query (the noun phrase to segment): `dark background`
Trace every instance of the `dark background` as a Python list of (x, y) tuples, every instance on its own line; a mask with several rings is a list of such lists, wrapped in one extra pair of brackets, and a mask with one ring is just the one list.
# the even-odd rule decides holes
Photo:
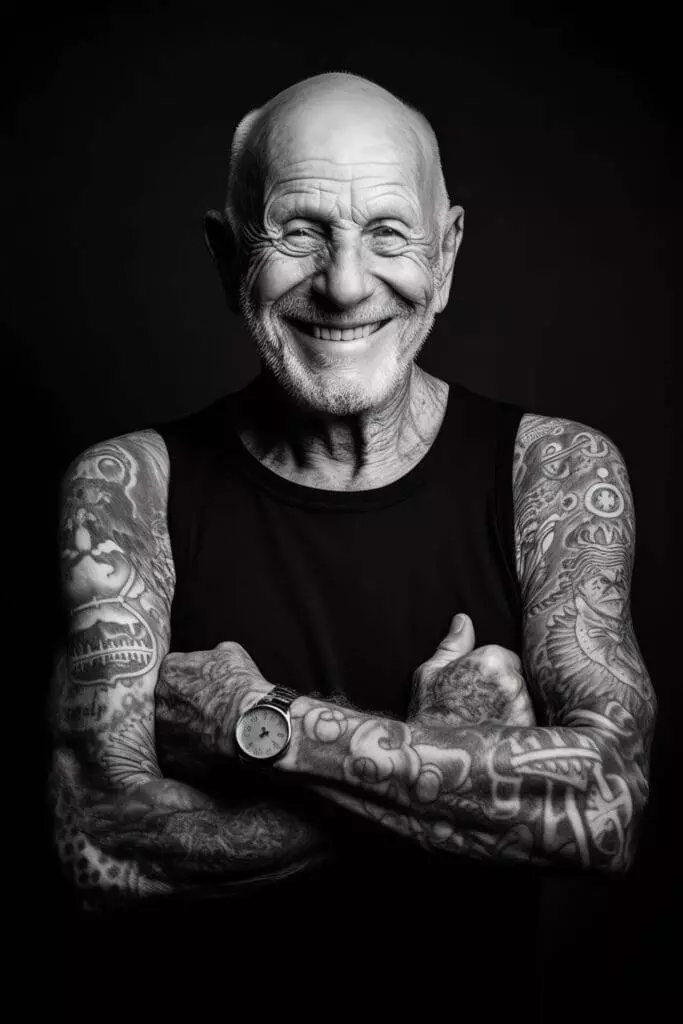
[[(678, 856), (671, 825), (679, 818), (679, 788), (674, 791), (674, 695), (680, 683), (679, 601), (673, 597), (680, 545), (672, 483), (676, 464), (674, 340), (678, 333), (674, 255), (682, 224), (674, 78), (678, 61), (673, 24), (652, 4), (638, 18), (610, 11), (501, 17), (494, 8), (393, 8), (343, 5), (287, 8), (141, 2), (133, 7), (97, 5), (90, 14), (62, 8), (47, 22), (32, 9), (9, 4), (5, 11), (5, 87), (3, 222), (6, 239), (5, 405), (11, 414), (6, 446), (19, 455), (18, 490), (10, 488), (9, 552), (18, 558), (11, 599), (21, 611), (18, 637), (32, 668), (22, 701), (20, 770), (29, 822), (18, 867), (23, 881), (22, 948), (48, 972), (52, 947), (63, 939), (59, 892), (45, 841), (40, 795), (45, 766), (42, 709), (56, 625), (54, 594), (56, 484), (69, 459), (88, 443), (192, 410), (247, 383), (258, 366), (242, 326), (229, 314), (202, 239), (201, 215), (223, 202), (231, 132), (245, 112), (296, 80), (325, 70), (348, 70), (369, 76), (423, 110), (436, 128), (450, 192), (466, 209), (465, 241), (457, 262), (450, 306), (439, 320), (420, 361), (429, 371), (530, 410), (571, 417), (607, 432), (619, 445), (630, 467), (639, 527), (633, 610), (639, 640), (659, 697), (660, 716), (653, 754), (653, 791), (638, 864), (626, 879), (557, 879), (548, 884), (541, 943), (548, 1020), (639, 1019), (643, 1003), (652, 1013), (673, 983), (668, 950), (675, 941), (669, 910)], [(38, 856), (29, 872), (27, 848)]]

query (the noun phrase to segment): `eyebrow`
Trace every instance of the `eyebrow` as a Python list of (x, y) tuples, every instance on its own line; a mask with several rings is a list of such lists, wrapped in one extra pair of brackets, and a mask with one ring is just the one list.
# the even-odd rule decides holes
[[(315, 201), (320, 198), (320, 192), (300, 192), (277, 198), (267, 209), (268, 216), (281, 223), (288, 220), (297, 219), (324, 222), (336, 219), (337, 213), (337, 205), (334, 197), (328, 204)], [(420, 222), (420, 213), (408, 199), (394, 194), (370, 197), (363, 203), (367, 224), (379, 220), (398, 220), (410, 227), (416, 228)]]

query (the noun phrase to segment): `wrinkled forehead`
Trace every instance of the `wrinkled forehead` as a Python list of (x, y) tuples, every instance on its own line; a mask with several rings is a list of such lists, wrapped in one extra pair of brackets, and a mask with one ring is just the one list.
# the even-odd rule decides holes
[(399, 108), (383, 104), (328, 100), (323, 104), (298, 104), (273, 113), (263, 137), (264, 149), (262, 156), (266, 193), (278, 188), (301, 175), (308, 175), (352, 180), (367, 173), (375, 179), (385, 173), (388, 179), (399, 182), (421, 202), (427, 197), (426, 184), (430, 176), (429, 158), (417, 128)]

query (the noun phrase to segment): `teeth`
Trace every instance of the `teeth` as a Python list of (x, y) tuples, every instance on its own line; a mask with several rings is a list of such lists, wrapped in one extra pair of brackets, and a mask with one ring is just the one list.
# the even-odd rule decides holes
[(375, 323), (364, 325), (358, 328), (342, 330), (337, 328), (331, 328), (321, 327), (315, 324), (308, 325), (312, 331), (313, 336), (318, 340), (335, 341), (351, 341), (360, 340), (366, 338), (377, 330), (381, 325), (380, 321)]

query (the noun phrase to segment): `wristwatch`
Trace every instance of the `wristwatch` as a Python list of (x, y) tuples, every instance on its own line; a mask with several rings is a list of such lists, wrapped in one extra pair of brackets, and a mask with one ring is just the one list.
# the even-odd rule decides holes
[(288, 748), (291, 738), (291, 719), (289, 711), (290, 705), (300, 694), (293, 690), (282, 686), (277, 686), (255, 704), (240, 715), (234, 729), (234, 738), (238, 756), (243, 761), (263, 766), (270, 765), (282, 757)]

